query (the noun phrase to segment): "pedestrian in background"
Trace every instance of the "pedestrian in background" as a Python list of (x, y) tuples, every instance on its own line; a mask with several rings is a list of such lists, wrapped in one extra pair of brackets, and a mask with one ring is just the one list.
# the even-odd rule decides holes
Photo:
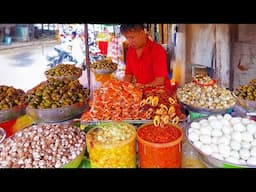
[(77, 34), (74, 30), (72, 33), (71, 40), (72, 38), (72, 46), (71, 51), (72, 55), (77, 62), (77, 66), (81, 67), (82, 68), (84, 64), (85, 56), (85, 46), (84, 39), (80, 37), (84, 36), (82, 35), (84, 34), (79, 34), (77, 37)]
[(123, 66), (125, 64), (124, 61), (124, 51), (123, 44), (126, 39), (125, 38), (121, 33), (117, 33), (113, 38), (111, 44), (111, 49), (112, 47), (111, 54), (111, 58), (113, 62), (118, 64), (119, 66)]

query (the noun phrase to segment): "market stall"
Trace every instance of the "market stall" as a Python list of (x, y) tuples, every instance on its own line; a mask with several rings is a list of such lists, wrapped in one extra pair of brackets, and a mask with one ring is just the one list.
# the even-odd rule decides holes
[[(210, 77), (205, 73), (199, 73), (188, 80), (184, 81), (172, 90), (167, 90), (163, 87), (146, 87), (118, 80), (113, 74), (117, 69), (117, 65), (110, 60), (104, 60), (93, 63), (88, 62), (87, 69), (83, 71), (73, 65), (61, 64), (44, 72), (48, 80), (43, 82), (26, 92), (5, 85), (0, 87), (1, 98), (0, 113), (1, 121), (0, 128), (0, 167), (62, 168), (67, 167), (96, 168), (195, 168), (218, 167), (222, 168), (239, 167), (256, 167), (256, 124), (252, 117), (256, 110), (255, 97), (255, 79), (251, 79), (248, 83), (237, 87), (233, 90), (228, 89), (220, 78)], [(186, 69), (181, 72), (182, 79)]]
[[(235, 117), (234, 110), (236, 103), (246, 110), (254, 110), (253, 101), (242, 104), (244, 100), (254, 100), (253, 93), (255, 81), (253, 80), (247, 85), (237, 88), (233, 93), (218, 85), (218, 81), (204, 75), (196, 75), (191, 82), (180, 87), (176, 90), (168, 91), (161, 87), (148, 88), (140, 87), (113, 78), (99, 79), (101, 75), (111, 74), (116, 70), (115, 63), (92, 63), (90, 71), (98, 75), (100, 85), (91, 92), (80, 84), (78, 80), (82, 74), (81, 69), (69, 64), (61, 64), (44, 72), (48, 79), (25, 93), (12, 87), (2, 86), (3, 92), (2, 99), (1, 112), (2, 141), (0, 153), (0, 167), (96, 167), (100, 168), (109, 167), (115, 168), (158, 167), (172, 168), (199, 167), (229, 167), (254, 166), (254, 147), (256, 126), (255, 122), (244, 116)], [(56, 157), (52, 154), (55, 150), (59, 151)], [(226, 143), (228, 145), (222, 149), (220, 146)], [(20, 145), (28, 147), (20, 149)], [(8, 156), (11, 151), (14, 156)], [(57, 146), (63, 145), (63, 149)]]

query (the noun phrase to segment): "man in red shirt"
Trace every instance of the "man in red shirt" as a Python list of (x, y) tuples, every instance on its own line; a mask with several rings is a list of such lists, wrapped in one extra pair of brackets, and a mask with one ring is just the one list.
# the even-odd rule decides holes
[(168, 77), (167, 60), (167, 56), (165, 51), (163, 47), (159, 44), (149, 39), (148, 35), (144, 29), (144, 24), (124, 24), (119, 27), (121, 32), (125, 37), (129, 44), (129, 47), (126, 54), (126, 65), (124, 81), (132, 82), (134, 77), (137, 83), (142, 84), (146, 86), (165, 86), (169, 91), (171, 87), (170, 85), (170, 81)]

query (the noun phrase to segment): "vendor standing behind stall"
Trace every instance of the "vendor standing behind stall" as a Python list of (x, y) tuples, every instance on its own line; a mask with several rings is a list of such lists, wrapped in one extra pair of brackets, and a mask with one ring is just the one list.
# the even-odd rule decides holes
[(159, 44), (149, 39), (147, 32), (144, 29), (144, 24), (123, 24), (120, 26), (120, 30), (127, 40), (129, 45), (126, 55), (126, 65), (124, 81), (132, 82), (134, 77), (137, 84), (142, 84), (146, 86), (165, 86), (169, 91), (171, 87), (170, 85), (170, 81), (168, 77), (167, 60), (167, 56), (165, 51), (163, 47)]

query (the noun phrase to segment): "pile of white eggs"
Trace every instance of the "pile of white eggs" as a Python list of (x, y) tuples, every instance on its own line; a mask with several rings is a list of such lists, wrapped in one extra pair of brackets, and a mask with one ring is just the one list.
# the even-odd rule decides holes
[(223, 115), (210, 115), (208, 118), (202, 119), (196, 122), (192, 122), (188, 130), (188, 138), (195, 147), (199, 149), (204, 153), (213, 157), (220, 160), (224, 160), (232, 164), (235, 164), (256, 166), (256, 122), (247, 118), (233, 117), (228, 114)]

